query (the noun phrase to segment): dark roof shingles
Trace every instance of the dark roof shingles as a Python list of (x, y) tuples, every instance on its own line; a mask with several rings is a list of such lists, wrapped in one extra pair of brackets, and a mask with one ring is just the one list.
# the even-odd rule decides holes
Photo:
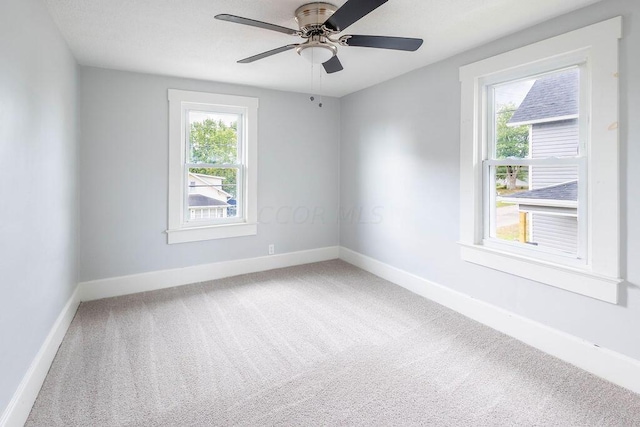
[(199, 206), (197, 207), (206, 206), (226, 206), (227, 204), (226, 202), (216, 199), (208, 197), (198, 194), (189, 194), (189, 207)]
[(520, 106), (509, 121), (510, 124), (515, 123), (524, 123), (553, 118), (558, 117), (564, 117), (578, 114), (579, 80), (579, 69), (570, 70), (540, 78), (536, 81), (528, 93)]
[(571, 181), (565, 183), (546, 187), (538, 189), (514, 193), (503, 198), (524, 199), (538, 199), (551, 200), (574, 201), (578, 200), (578, 181)]

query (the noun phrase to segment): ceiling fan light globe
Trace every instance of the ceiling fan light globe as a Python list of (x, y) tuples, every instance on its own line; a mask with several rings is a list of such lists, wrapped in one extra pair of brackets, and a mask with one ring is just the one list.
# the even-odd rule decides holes
[(309, 46), (298, 51), (299, 55), (306, 59), (308, 61), (314, 64), (321, 64), (331, 59), (334, 55), (334, 51), (328, 47), (322, 46)]

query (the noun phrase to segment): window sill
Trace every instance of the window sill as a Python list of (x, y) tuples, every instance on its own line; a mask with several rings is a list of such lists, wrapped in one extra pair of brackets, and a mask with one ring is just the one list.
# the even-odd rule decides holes
[(622, 279), (606, 277), (586, 270), (564, 266), (509, 253), (479, 245), (461, 243), (461, 256), (463, 260), (549, 285), (607, 302), (617, 304), (618, 298), (618, 289)]
[(195, 227), (167, 230), (168, 240), (168, 244), (173, 244), (200, 241), (246, 236), (257, 234), (257, 223), (242, 223), (236, 224), (213, 225), (200, 227)]

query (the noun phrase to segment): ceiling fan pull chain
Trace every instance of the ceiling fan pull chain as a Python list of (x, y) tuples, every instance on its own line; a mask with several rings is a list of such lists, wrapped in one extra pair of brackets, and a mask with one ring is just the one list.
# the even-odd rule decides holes
[(323, 101), (322, 81), (323, 74), (321, 71), (319, 74), (319, 94), (320, 100), (318, 105), (320, 109), (323, 105), (322, 101)]
[(311, 80), (310, 78), (311, 87), (311, 91), (310, 91), (312, 95), (310, 96), (310, 100), (311, 102), (315, 101), (315, 96), (313, 95), (314, 91), (314, 82), (315, 78), (314, 73), (315, 72), (313, 63), (311, 63), (311, 68), (310, 66), (311, 72), (311, 76), (310, 74)]

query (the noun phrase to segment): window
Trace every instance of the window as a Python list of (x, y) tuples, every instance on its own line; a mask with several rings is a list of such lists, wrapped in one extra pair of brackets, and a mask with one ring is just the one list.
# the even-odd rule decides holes
[(586, 117), (586, 96), (580, 97), (580, 81), (588, 80), (588, 69), (583, 65), (487, 86), (487, 153), (483, 163), (484, 245), (508, 251), (533, 256), (568, 265), (585, 265), (586, 259), (587, 231), (585, 227), (587, 201), (585, 180), (578, 177), (585, 177), (588, 154), (586, 147), (586, 133), (579, 117)]
[(614, 303), (617, 299), (619, 278), (618, 80), (618, 40), (621, 36), (621, 17), (594, 25), (463, 67), (459, 70), (462, 84), (461, 127), (461, 255), (464, 260)]
[(257, 234), (257, 204), (256, 195), (257, 173), (257, 116), (258, 100), (254, 98), (175, 90), (169, 90), (170, 127), (169, 132), (170, 153), (169, 176), (169, 211), (168, 244), (251, 235)]

